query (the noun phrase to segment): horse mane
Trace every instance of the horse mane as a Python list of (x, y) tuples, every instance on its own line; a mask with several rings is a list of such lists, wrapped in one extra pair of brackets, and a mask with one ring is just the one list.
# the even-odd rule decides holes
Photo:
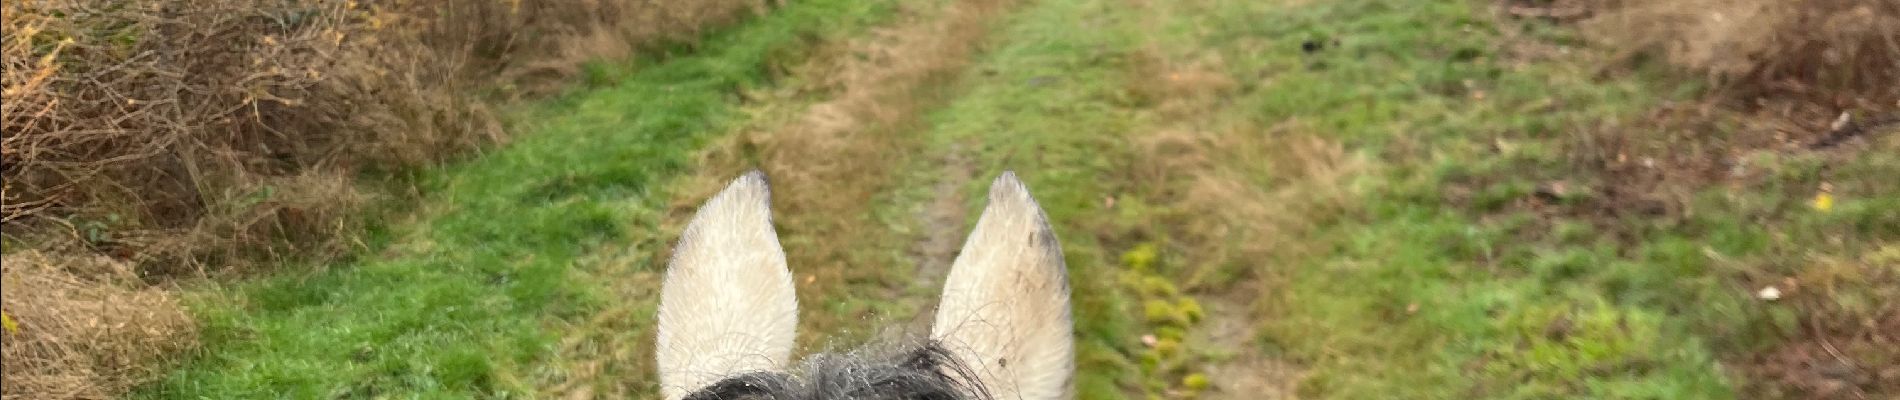
[(810, 356), (792, 373), (765, 371), (743, 373), (725, 378), (686, 396), (683, 400), (991, 400), (988, 391), (975, 385), (975, 371), (958, 361), (939, 342), (928, 341), (918, 345), (905, 346), (898, 351), (882, 351), (864, 350), (842, 353), (826, 353)]

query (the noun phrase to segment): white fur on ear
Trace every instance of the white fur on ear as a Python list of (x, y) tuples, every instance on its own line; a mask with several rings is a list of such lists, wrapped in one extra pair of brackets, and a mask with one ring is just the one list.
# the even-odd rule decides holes
[(664, 280), (658, 313), (657, 356), (660, 382), (665, 399), (674, 400), (734, 374), (779, 369), (787, 364), (793, 345), (797, 315), (794, 288), (784, 255), (770, 221), (769, 190), (763, 173), (754, 171), (735, 180), (698, 210), (677, 244)]
[(1071, 399), (1074, 364), (1073, 336), (1066, 269), (1058, 241), (1041, 209), (1012, 172), (1006, 172), (995, 180), (989, 192), (989, 203), (949, 272), (931, 335), (974, 372), (978, 383), (998, 399), (1022, 400)]

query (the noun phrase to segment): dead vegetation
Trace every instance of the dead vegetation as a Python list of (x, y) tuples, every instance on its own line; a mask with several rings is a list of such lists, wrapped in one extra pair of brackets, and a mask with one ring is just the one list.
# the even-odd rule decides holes
[[(179, 2), (132, 2), (93, 0), (7, 1), (0, 13), (4, 67), (0, 123), (4, 206), (0, 211), (8, 243), (5, 311), (23, 330), (7, 333), (6, 397), (15, 398), (109, 397), (146, 375), (151, 361), (168, 350), (190, 346), (189, 321), (168, 295), (137, 283), (172, 276), (208, 276), (283, 257), (326, 257), (347, 252), (372, 194), (355, 181), (365, 171), (395, 172), (436, 163), (506, 137), (493, 110), (516, 97), (552, 91), (586, 61), (627, 58), (640, 48), (683, 41), (767, 6), (754, 0), (476, 1), (319, 1), (191, 0)], [(57, 249), (74, 256), (48, 257), (14, 250), (20, 246)], [(110, 264), (116, 271), (105, 275), (79, 270)]]
[(1602, 0), (1594, 5), (1597, 15), (1582, 23), (1587, 34), (1629, 55), (1654, 54), (1674, 65), (1703, 74), (1709, 82), (1744, 100), (1793, 97), (1842, 109), (1899, 107), (1900, 95), (1900, 61), (1900, 2), (1853, 0), (1700, 0), (1644, 1)]
[(1232, 98), (1236, 87), (1218, 56), (1170, 56), (1162, 49), (1150, 47), (1138, 54), (1131, 65), (1130, 91), (1139, 96), (1162, 121), (1156, 130), (1136, 137), (1129, 181), (1147, 192), (1139, 194), (1145, 204), (1168, 205), (1159, 218), (1165, 221), (1148, 225), (1173, 227), (1166, 232), (1148, 232), (1141, 235), (1165, 237), (1196, 248), (1176, 252), (1194, 255), (1186, 264), (1201, 268), (1184, 282), (1189, 288), (1236, 281), (1219, 270), (1241, 262), (1302, 255), (1302, 245), (1295, 240), (1310, 233), (1317, 226), (1351, 208), (1359, 195), (1351, 179), (1370, 173), (1371, 162), (1295, 119), (1266, 126), (1244, 118), (1231, 118), (1221, 113), (1223, 102)]
[(191, 346), (195, 333), (192, 322), (169, 292), (143, 284), (127, 263), (102, 256), (58, 256), (33, 250), (5, 255), (0, 281), (6, 294), (3, 301), (8, 321), (4, 338), (4, 399), (110, 398), (155, 373), (160, 360), (167, 354)]
[[(1582, 193), (1573, 209), (1580, 216), (1680, 219), (1692, 214), (1694, 195), (1708, 189), (1776, 191), (1795, 202), (1804, 201), (1836, 180), (1862, 180), (1866, 177), (1829, 176), (1830, 166), (1892, 147), (1885, 138), (1900, 118), (1900, 68), (1900, 2), (1829, 0), (1774, 1), (1758, 0), (1682, 0), (1658, 2), (1600, 1), (1536, 2), (1552, 9), (1588, 3), (1587, 18), (1578, 22), (1588, 38), (1618, 56), (1608, 71), (1653, 59), (1705, 80), (1709, 89), (1701, 100), (1665, 103), (1634, 119), (1580, 129), (1565, 149), (1576, 169), (1590, 172), (1572, 193)], [(1782, 165), (1811, 159), (1822, 164), (1817, 173), (1793, 173)], [(1754, 215), (1767, 220), (1785, 220), (1782, 215)]]
[(1887, 244), (1857, 256), (1843, 257), (1821, 257), (1780, 284), (1806, 313), (1801, 339), (1750, 356), (1743, 368), (1753, 379), (1748, 388), (1763, 392), (1762, 398), (1875, 398), (1900, 392), (1900, 352), (1893, 351), (1900, 345), (1900, 296), (1900, 255), (1900, 245)]
[[(426, 59), (421, 43), (395, 41), (369, 29), (396, 17), (335, 1), (306, 7), (202, 1), (167, 6), (110, 2), (17, 2), (8, 4), (5, 137), (6, 217), (10, 229), (49, 223), (71, 226), (74, 239), (110, 254), (131, 257), (165, 273), (205, 252), (273, 244), (274, 240), (236, 242), (249, 235), (211, 236), (211, 232), (245, 233), (277, 228), (282, 238), (327, 236), (303, 230), (328, 228), (336, 220), (298, 226), (296, 214), (338, 216), (345, 213), (283, 209), (278, 214), (231, 210), (281, 201), (279, 184), (294, 176), (323, 172), (344, 173), (364, 165), (397, 167), (429, 161), (499, 134), (485, 106), (458, 96), (454, 82), (425, 78), (436, 61)], [(353, 196), (350, 185), (336, 185), (323, 193)]]
[[(201, 0), (175, 4), (92, 1), (8, 2), (5, 19), (5, 220), (10, 228), (49, 223), (72, 226), (83, 243), (166, 270), (193, 260), (225, 265), (234, 249), (297, 247), (325, 248), (356, 198), (349, 178), (363, 169), (394, 170), (432, 163), (503, 136), (490, 108), (497, 99), (478, 92), (510, 94), (543, 91), (590, 59), (627, 56), (640, 46), (686, 38), (761, 6), (749, 1), (611, 1), (578, 6), (562, 2), (458, 2), (404, 1), (366, 4), (350, 1), (299, 3)], [(299, 183), (318, 183), (324, 190), (292, 188)], [(301, 201), (314, 208), (278, 204)], [(320, 196), (290, 200), (291, 194)]]

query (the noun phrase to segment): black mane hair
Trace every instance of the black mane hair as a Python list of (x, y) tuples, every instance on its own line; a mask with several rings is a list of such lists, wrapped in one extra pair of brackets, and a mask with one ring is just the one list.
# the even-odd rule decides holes
[(969, 367), (959, 362), (937, 342), (927, 342), (921, 345), (883, 356), (856, 352), (837, 354), (831, 353), (812, 355), (793, 373), (767, 371), (751, 372), (725, 378), (686, 396), (684, 400), (990, 400), (991, 396), (982, 387), (974, 387), (975, 374)]

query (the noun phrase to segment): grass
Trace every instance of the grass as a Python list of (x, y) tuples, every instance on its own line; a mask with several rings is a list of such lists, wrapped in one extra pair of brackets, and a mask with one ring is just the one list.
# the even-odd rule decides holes
[(679, 219), (735, 176), (755, 167), (770, 175), (774, 190), (774, 220), (797, 281), (801, 312), (800, 349), (816, 351), (857, 345), (876, 335), (900, 332), (876, 324), (922, 315), (925, 296), (901, 298), (902, 289), (921, 278), (912, 273), (918, 269), (907, 251), (914, 240), (901, 234), (909, 215), (873, 215), (864, 211), (886, 203), (886, 191), (905, 186), (898, 165), (910, 159), (921, 140), (914, 132), (920, 114), (945, 101), (944, 91), (964, 70), (997, 16), (1010, 12), (1014, 1), (969, 0), (905, 2), (891, 22), (855, 40), (820, 50), (824, 54), (799, 67), (777, 91), (758, 95), (774, 99), (749, 105), (745, 111), (762, 116), (704, 151), (691, 189), (674, 204)]
[[(1682, 221), (1614, 220), (1539, 210), (1527, 203), (1540, 183), (1599, 179), (1571, 163), (1583, 131), (1636, 119), (1644, 110), (1698, 93), (1655, 70), (1602, 78), (1579, 58), (1534, 59), (1511, 52), (1510, 40), (1574, 45), (1579, 40), (1561, 26), (1496, 20), (1474, 4), (1458, 2), (1184, 2), (1144, 10), (1098, 1), (1044, 1), (1017, 17), (961, 98), (933, 116), (931, 134), (941, 152), (955, 142), (978, 149), (978, 171), (1018, 168), (1057, 224), (1077, 286), (1080, 397), (1179, 396), (1192, 391), (1187, 379), (1231, 349), (1202, 349), (1178, 354), (1137, 344), (1134, 336), (1158, 332), (1163, 341), (1203, 327), (1169, 315), (1167, 289), (1146, 290), (1142, 283), (1159, 276), (1202, 299), (1238, 296), (1258, 299), (1261, 334), (1248, 350), (1305, 365), (1300, 395), (1319, 398), (1551, 398), (1734, 398), (1745, 384), (1731, 368), (1754, 350), (1798, 335), (1791, 305), (1753, 300), (1738, 277), (1780, 274), (1757, 267), (1835, 254), (1850, 258), (1892, 248), (1892, 187), (1865, 180), (1891, 171), (1891, 155), (1868, 154), (1836, 164), (1857, 170), (1858, 205), (1820, 214), (1803, 206), (1808, 191), (1704, 189), (1691, 206), (1699, 212)], [(1183, 228), (1153, 225), (1223, 217), (1222, 210), (1169, 199), (1169, 182), (1142, 181), (1142, 160), (1169, 129), (1200, 130), (1222, 145), (1287, 147), (1303, 134), (1339, 144), (1346, 160), (1372, 160), (1329, 183), (1348, 189), (1299, 186), (1301, 154), (1211, 150), (1212, 161), (1177, 177), (1239, 170), (1235, 182), (1263, 196), (1234, 198), (1227, 208), (1284, 200), (1300, 205), (1236, 224), (1238, 229), (1303, 235), (1274, 241), (1264, 260), (1206, 255), (1245, 254), (1244, 243), (1201, 241)], [(1150, 98), (1145, 82), (1179, 77), (1142, 75), (1145, 55), (1179, 66), (1206, 60), (1234, 85), (1199, 89), (1218, 99), (1184, 112), (1168, 105), (1193, 99)], [(1801, 178), (1769, 184), (1813, 188), (1820, 164), (1796, 155), (1767, 162), (1779, 173)], [(1772, 231), (1741, 221), (1761, 221), (1762, 207), (1782, 215)], [(1877, 284), (1821, 295), (1872, 296)], [(1258, 284), (1205, 284), (1211, 274)], [(1307, 41), (1324, 44), (1316, 53), (1301, 49)], [(1346, 190), (1354, 196), (1328, 196), (1326, 190)]]
[[(1557, 174), (1564, 160), (1559, 148), (1575, 126), (1613, 120), (1653, 104), (1657, 89), (1638, 79), (1595, 81), (1582, 68), (1554, 63), (1517, 63), (1498, 45), (1508, 33), (1561, 42), (1563, 34), (1491, 19), (1467, 3), (1350, 1), (1308, 5), (1230, 4), (1206, 15), (1215, 27), (1196, 36), (1227, 58), (1231, 71), (1262, 73), (1261, 87), (1244, 89), (1229, 112), (1264, 126), (1291, 120), (1375, 161), (1374, 172), (1358, 181), (1364, 193), (1332, 220), (1297, 243), (1312, 248), (1287, 264), (1255, 266), (1279, 293), (1267, 300), (1262, 344), (1310, 368), (1301, 393), (1324, 398), (1377, 398), (1398, 394), (1416, 398), (1722, 398), (1734, 396), (1705, 339), (1694, 334), (1676, 313), (1631, 296), (1674, 297), (1710, 290), (1697, 268), (1618, 262), (1620, 247), (1584, 225), (1544, 226), (1540, 217), (1511, 207), (1547, 177), (1523, 171)], [(1301, 50), (1300, 41), (1336, 42), (1317, 53)], [(1562, 104), (1548, 111), (1529, 108), (1536, 104)]]
[[(389, 223), (385, 234), (352, 264), (318, 267), (214, 288), (196, 297), (193, 308), (204, 322), (204, 352), (137, 396), (146, 398), (349, 397), (531, 397), (539, 387), (566, 379), (561, 358), (584, 356), (561, 353), (562, 330), (622, 300), (608, 295), (616, 283), (587, 279), (587, 270), (605, 268), (592, 253), (658, 247), (658, 216), (666, 205), (669, 178), (689, 168), (693, 149), (744, 119), (731, 95), (742, 88), (771, 84), (768, 69), (817, 42), (867, 25), (890, 8), (885, 2), (803, 1), (706, 39), (692, 52), (637, 66), (617, 82), (575, 92), (517, 117), (517, 140), (471, 161), (421, 174), (422, 205), (415, 219)], [(618, 378), (626, 386), (650, 390), (649, 374)], [(651, 333), (636, 329), (618, 334), (648, 338)], [(635, 269), (658, 269), (641, 258)]]
[(1140, 300), (1119, 283), (1125, 266), (1120, 255), (1124, 250), (1113, 239), (1140, 222), (1141, 215), (1119, 215), (1103, 208), (1102, 197), (1131, 189), (1114, 178), (1132, 154), (1126, 136), (1142, 118), (1131, 105), (1132, 97), (1123, 87), (1126, 67), (1139, 44), (1132, 13), (1112, 1), (1076, 1), (1044, 1), (1031, 5), (1008, 20), (991, 52), (973, 66), (982, 73), (968, 76), (961, 96), (927, 117), (931, 150), (925, 154), (940, 154), (958, 146), (971, 153), (978, 176), (963, 188), (972, 219), (983, 204), (987, 178), (1006, 168), (1018, 171), (1051, 218), (1062, 242), (1071, 277), (1078, 343), (1076, 387), (1079, 399), (1122, 398), (1151, 386), (1167, 386), (1167, 373), (1141, 365), (1134, 353), (1144, 327), (1134, 312), (1141, 309)]
[[(1267, 125), (1295, 119), (1378, 161), (1377, 173), (1358, 182), (1365, 194), (1301, 245), (1315, 249), (1291, 264), (1258, 266), (1281, 292), (1267, 300), (1262, 345), (1311, 368), (1300, 392), (1323, 398), (1385, 398), (1397, 393), (1414, 398), (1734, 398), (1743, 382), (1720, 362), (1792, 336), (1791, 306), (1750, 298), (1739, 277), (1788, 274), (1756, 270), (1764, 260), (1872, 253), (1893, 239), (1894, 212), (1869, 209), (1892, 203), (1892, 188), (1853, 174), (1864, 203), (1850, 211), (1816, 212), (1802, 205), (1812, 189), (1796, 189), (1795, 201), (1773, 185), (1813, 188), (1819, 181), (1814, 163), (1789, 162), (1767, 168), (1803, 179), (1771, 180), (1769, 187), (1699, 188), (1684, 220), (1607, 219), (1530, 206), (1536, 186), (1558, 180), (1589, 181), (1596, 178), (1571, 162), (1581, 132), (1633, 119), (1643, 110), (1695, 92), (1651, 71), (1600, 80), (1591, 68), (1573, 63), (1519, 59), (1502, 44), (1514, 37), (1565, 44), (1576, 39), (1547, 25), (1494, 20), (1466, 3), (1345, 1), (1322, 4), (1225, 4), (1204, 15), (1213, 27), (1196, 34), (1205, 46), (1221, 52), (1235, 73), (1263, 73), (1260, 87), (1233, 99), (1232, 114)], [(1866, 173), (1891, 173), (1892, 156), (1869, 153), (1838, 164)], [(1295, 40), (1336, 40), (1340, 45), (1309, 55)]]
[[(890, 6), (816, 0), (795, 5), (708, 40), (698, 50), (624, 71), (597, 65), (585, 89), (521, 116), (522, 139), (465, 164), (424, 173), (426, 200), (416, 220), (396, 223), (360, 262), (237, 284), (200, 297), (197, 308), (208, 323), (206, 353), (145, 393), (147, 397), (530, 396), (577, 379), (621, 383), (617, 393), (653, 393), (649, 370), (578, 368), (598, 359), (646, 362), (639, 346), (578, 347), (563, 330), (582, 329), (583, 341), (648, 340), (663, 220), (682, 219), (674, 174), (717, 183), (742, 164), (765, 161), (769, 173), (796, 177), (775, 188), (786, 221), (837, 220), (781, 227), (806, 311), (806, 339), (869, 336), (835, 332), (913, 308), (902, 297), (935, 296), (936, 289), (907, 286), (906, 271), (863, 271), (886, 262), (905, 269), (904, 242), (924, 240), (935, 221), (916, 217), (951, 166), (944, 154), (967, 155), (971, 178), (959, 190), (967, 220), (979, 212), (989, 176), (1016, 169), (1053, 220), (1072, 275), (1077, 330), (1078, 398), (1257, 397), (1296, 387), (1300, 398), (1747, 398), (1749, 358), (1804, 337), (1815, 303), (1835, 314), (1870, 320), (1889, 310), (1900, 210), (1893, 144), (1854, 154), (1762, 152), (1746, 159), (1766, 177), (1740, 185), (1687, 187), (1678, 211), (1651, 217), (1582, 195), (1540, 201), (1539, 188), (1558, 181), (1592, 189), (1615, 183), (1579, 162), (1601, 129), (1634, 136), (1645, 111), (1701, 93), (1658, 70), (1605, 75), (1586, 58), (1529, 54), (1524, 45), (1576, 46), (1580, 39), (1563, 26), (1497, 19), (1477, 2), (1343, 0), (1331, 2), (1052, 0), (1026, 2), (983, 35), (974, 19), (961, 32), (989, 39), (962, 74), (936, 67), (909, 70), (903, 90), (864, 90), (820, 76), (787, 80), (819, 89), (777, 91), (781, 103), (737, 105), (735, 90), (773, 85), (764, 71), (817, 40), (861, 27)], [(827, 132), (801, 112), (831, 96), (855, 111), (902, 100), (904, 112), (865, 126)], [(1812, 287), (1778, 303), (1754, 299), (1752, 290), (1793, 277)], [(1300, 371), (1286, 376), (1221, 372), (1262, 359)], [(845, 148), (864, 159), (805, 161), (792, 149)], [(1890, 353), (1867, 348), (1858, 365), (1891, 365)], [(1819, 210), (1809, 202), (1823, 182), (1832, 187), (1832, 206)], [(713, 134), (776, 128), (800, 135), (748, 134), (710, 142)], [(1236, 322), (1247, 328), (1238, 340), (1218, 336), (1215, 327)], [(783, 138), (867, 141), (828, 147)], [(868, 143), (899, 143), (905, 151), (870, 152)], [(853, 165), (878, 168), (851, 184)]]

